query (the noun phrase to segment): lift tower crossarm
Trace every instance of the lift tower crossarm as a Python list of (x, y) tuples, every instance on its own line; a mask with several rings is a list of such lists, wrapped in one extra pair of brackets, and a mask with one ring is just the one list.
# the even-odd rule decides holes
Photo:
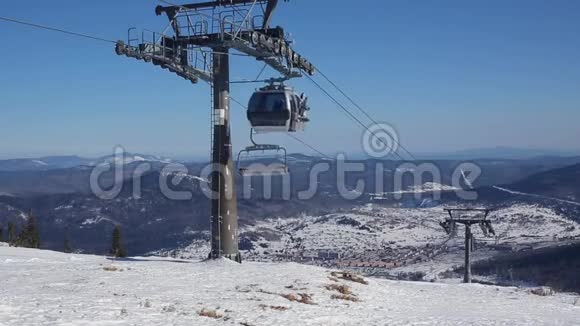
[[(288, 78), (301, 77), (300, 71), (312, 76), (316, 72), (313, 64), (303, 56), (298, 53), (290, 46), (290, 42), (285, 39), (284, 31), (281, 27), (273, 28), (267, 27), (279, 0), (221, 0), (210, 2), (198, 3), (166, 7), (159, 6), (156, 10), (157, 14), (166, 13), (175, 34), (175, 42), (184, 49), (189, 46), (215, 48), (220, 47), (232, 48), (263, 61), (272, 68)], [(188, 14), (196, 14), (197, 9), (213, 8), (219, 6), (249, 5), (256, 3), (268, 2), (262, 28), (249, 28), (225, 17), (219, 23), (225, 25), (230, 25), (238, 31), (234, 33), (227, 32), (223, 27), (212, 33), (197, 33), (186, 35), (177, 22), (181, 15), (189, 18)]]
[(181, 9), (186, 9), (195, 10), (209, 8), (223, 7), (237, 5), (243, 5), (255, 3), (261, 3), (274, 2), (271, 0), (216, 0), (218, 1), (213, 1), (197, 3), (187, 4), (176, 6), (157, 6), (155, 11), (158, 16), (164, 13), (166, 13), (180, 10)]
[(164, 51), (157, 48), (157, 51), (150, 49), (155, 45), (147, 44), (147, 46), (134, 47), (126, 44), (122, 41), (118, 41), (116, 45), (115, 50), (118, 55), (123, 55), (127, 57), (152, 63), (170, 71), (194, 84), (198, 83), (198, 80), (201, 79), (207, 82), (211, 82), (212, 78), (210, 73), (196, 68), (190, 65), (184, 65), (176, 59), (169, 56), (165, 55)]

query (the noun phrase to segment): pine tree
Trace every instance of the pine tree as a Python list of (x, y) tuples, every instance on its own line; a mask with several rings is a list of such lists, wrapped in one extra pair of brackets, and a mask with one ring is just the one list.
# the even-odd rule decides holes
[(21, 247), (30, 248), (34, 248), (38, 249), (40, 246), (40, 239), (36, 225), (36, 221), (31, 213), (24, 228), (18, 237), (16, 245)]
[(16, 232), (14, 223), (10, 222), (8, 224), (8, 242), (10, 246), (15, 246), (16, 244)]
[(65, 233), (64, 237), (63, 250), (66, 253), (72, 253), (72, 249), (70, 244), (70, 240), (68, 236), (68, 233)]
[(122, 240), (120, 226), (116, 225), (113, 231), (111, 254), (118, 258), (122, 258), (127, 256), (127, 254), (122, 244)]
[(4, 238), (4, 234), (3, 233), (4, 231), (3, 226), (0, 226), (0, 242), (3, 242)]

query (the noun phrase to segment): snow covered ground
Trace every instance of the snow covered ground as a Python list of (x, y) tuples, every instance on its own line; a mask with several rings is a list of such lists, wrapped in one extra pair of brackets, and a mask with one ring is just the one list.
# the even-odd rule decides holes
[[(253, 241), (258, 245), (245, 257), (263, 257), (265, 252), (272, 254), (279, 252), (295, 254), (315, 254), (319, 251), (326, 250), (338, 252), (344, 257), (366, 255), (371, 251), (386, 252), (390, 248), (394, 254), (407, 250), (409, 247), (420, 248), (430, 245), (437, 246), (446, 243), (449, 237), (438, 224), (448, 216), (439, 208), (413, 209), (387, 208), (378, 206), (368, 205), (356, 208), (349, 212), (331, 214), (323, 216), (306, 216), (290, 219), (267, 220), (259, 222), (252, 226), (241, 227), (242, 237), (248, 234), (264, 234), (272, 236)], [(493, 212), (490, 217), (498, 236), (486, 239), (477, 227), (473, 231), (478, 242), (500, 245), (532, 245), (536, 243), (554, 242), (580, 237), (580, 224), (556, 212), (552, 209), (530, 204), (516, 204)], [(455, 247), (463, 249), (462, 230), (460, 230)]]
[[(341, 279), (331, 280), (331, 271), (323, 268), (287, 263), (245, 263), (240, 265), (227, 261), (201, 262), (178, 261), (162, 258), (135, 258), (114, 262), (99, 256), (74, 255), (45, 251), (0, 246), (0, 325), (279, 325), (519, 325), (578, 325), (580, 321), (580, 306), (574, 305), (575, 297), (560, 294), (544, 297), (533, 295), (524, 290), (491, 286), (400, 282), (367, 278), (367, 285)], [(352, 292), (350, 298), (358, 302), (337, 299), (338, 291), (326, 286), (346, 285)], [(282, 296), (294, 299), (312, 298), (310, 304), (292, 301)], [(218, 318), (199, 316), (203, 310), (210, 316), (215, 309)]]

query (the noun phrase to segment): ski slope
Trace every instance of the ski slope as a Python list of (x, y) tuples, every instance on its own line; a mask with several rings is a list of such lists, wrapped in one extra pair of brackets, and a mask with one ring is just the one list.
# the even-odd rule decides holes
[[(0, 247), (0, 325), (250, 325), (517, 325), (578, 325), (580, 318), (580, 307), (575, 305), (573, 297), (565, 295), (543, 297), (530, 294), (525, 290), (489, 286), (399, 282), (367, 278), (368, 285), (340, 279), (330, 280), (331, 271), (322, 268), (291, 263), (245, 263), (240, 265), (227, 261), (201, 262), (178, 261), (161, 258), (134, 258), (121, 261), (110, 261), (104, 257), (65, 254), (47, 251), (4, 247)], [(331, 298), (339, 292), (325, 287), (331, 284), (348, 286), (358, 302)], [(281, 295), (300, 298), (299, 293), (308, 294), (312, 304), (291, 301)], [(219, 318), (205, 317), (198, 313), (205, 310), (217, 313)]]
[(538, 198), (541, 199), (551, 200), (556, 201), (562, 203), (569, 204), (577, 206), (580, 206), (580, 203), (575, 201), (566, 200), (553, 197), (546, 196), (535, 194), (526, 193), (517, 191), (509, 190), (509, 189), (496, 186), (493, 186), (495, 189), (515, 195), (525, 196)]

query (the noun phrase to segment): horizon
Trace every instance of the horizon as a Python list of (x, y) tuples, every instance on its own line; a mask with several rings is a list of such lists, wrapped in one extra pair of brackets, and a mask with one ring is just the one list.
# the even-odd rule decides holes
[[(524, 159), (528, 158), (545, 157), (571, 157), (580, 156), (580, 150), (553, 149), (539, 148), (521, 148), (501, 146), (495, 147), (465, 149), (454, 151), (428, 152), (417, 152), (413, 153), (416, 158), (420, 160), (429, 159), (443, 159), (457, 157), (471, 157), (475, 159), (511, 159), (515, 157)], [(109, 153), (96, 153), (92, 155), (81, 155), (73, 153), (58, 153), (42, 155), (31, 154), (19, 156), (13, 156), (0, 154), (0, 161), (11, 160), (41, 159), (63, 157), (74, 157), (84, 159), (98, 159), (114, 155), (113, 150)], [(190, 156), (130, 151), (125, 151), (125, 155), (141, 155), (158, 157), (181, 161), (195, 161), (208, 160), (204, 155), (192, 155)], [(343, 154), (350, 159), (373, 158), (362, 151), (348, 153), (344, 152), (328, 153), (332, 156)], [(321, 157), (316, 153), (303, 152), (288, 152), (288, 155), (306, 155), (316, 157)], [(390, 159), (399, 160), (391, 155), (383, 159), (388, 160)], [(495, 151), (504, 153), (492, 153)]]

